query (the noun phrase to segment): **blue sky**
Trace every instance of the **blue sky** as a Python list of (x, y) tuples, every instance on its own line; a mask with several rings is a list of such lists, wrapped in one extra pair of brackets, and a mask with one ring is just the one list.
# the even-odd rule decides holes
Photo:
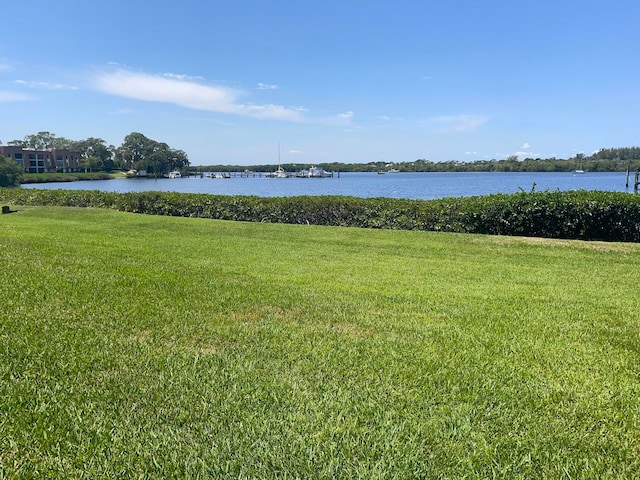
[(3, 27), (0, 38), (0, 140), (5, 143), (43, 130), (74, 140), (97, 136), (118, 147), (128, 133), (137, 132), (186, 152), (193, 165), (277, 163), (279, 146), (282, 163), (318, 163), (335, 161), (350, 163), (500, 159), (510, 155), (567, 158), (581, 152), (640, 144), (640, 3), (636, 0), (583, 1), (451, 0), (444, 1), (374, 0), (112, 0), (105, 2), (78, 0), (6, 0), (0, 4)]

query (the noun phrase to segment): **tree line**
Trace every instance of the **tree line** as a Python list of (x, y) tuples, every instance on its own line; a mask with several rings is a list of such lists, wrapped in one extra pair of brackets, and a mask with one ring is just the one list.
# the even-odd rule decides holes
[[(626, 147), (602, 149), (589, 156), (580, 153), (568, 159), (554, 158), (527, 158), (520, 160), (515, 154), (504, 159), (464, 161), (453, 160), (438, 162), (422, 159), (409, 162), (391, 162), (347, 163), (335, 162), (314, 164), (328, 171), (353, 172), (386, 172), (392, 169), (402, 172), (570, 172), (576, 170), (582, 170), (596, 172), (635, 170), (640, 169), (640, 147)], [(247, 169), (259, 172), (272, 171), (275, 165), (265, 165), (242, 166), (230, 165), (212, 165), (191, 167), (192, 171), (201, 172), (210, 171), (235, 172)], [(294, 171), (312, 166), (311, 164), (295, 163), (284, 163), (280, 166), (287, 171)]]
[[(77, 141), (58, 136), (46, 131), (30, 135), (26, 135), (22, 140), (10, 140), (6, 145), (37, 149), (65, 149), (80, 153), (82, 158), (82, 166), (87, 172), (122, 170), (146, 170), (149, 175), (163, 175), (173, 170), (200, 172), (208, 171), (235, 172), (247, 169), (259, 172), (274, 171), (274, 164), (249, 166), (223, 165), (191, 166), (187, 155), (184, 151), (172, 148), (166, 143), (153, 140), (138, 132), (133, 132), (126, 136), (121, 146), (108, 145), (102, 138), (92, 137)], [(590, 155), (579, 154), (567, 159), (555, 158), (526, 158), (522, 160), (513, 154), (505, 159), (463, 161), (453, 160), (438, 162), (423, 159), (407, 162), (390, 163), (381, 161), (355, 164), (336, 162), (316, 164), (328, 171), (353, 172), (384, 172), (392, 169), (402, 172), (569, 172), (577, 169), (594, 172), (636, 170), (640, 169), (640, 147), (623, 147), (621, 148), (603, 148)], [(313, 166), (310, 164), (290, 163), (281, 165), (285, 170), (294, 171)]]
[(171, 171), (187, 169), (190, 165), (187, 154), (181, 150), (172, 148), (166, 143), (153, 140), (138, 132), (133, 132), (126, 136), (122, 144), (117, 147), (108, 144), (101, 138), (92, 137), (82, 140), (71, 140), (64, 137), (59, 137), (47, 130), (30, 135), (26, 135), (22, 140), (10, 140), (6, 145), (39, 150), (55, 149), (75, 151), (82, 156), (81, 165), (86, 171), (101, 171), (110, 172), (114, 170), (145, 170), (152, 175), (162, 175)]

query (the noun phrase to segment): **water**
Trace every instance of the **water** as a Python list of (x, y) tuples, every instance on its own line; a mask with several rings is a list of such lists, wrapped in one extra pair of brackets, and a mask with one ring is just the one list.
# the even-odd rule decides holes
[(626, 172), (612, 172), (576, 174), (569, 172), (556, 173), (540, 172), (520, 172), (516, 173), (488, 172), (448, 173), (394, 173), (381, 175), (374, 173), (341, 173), (339, 177), (327, 178), (295, 178), (235, 177), (228, 179), (219, 179), (194, 177), (174, 179), (121, 179), (22, 185), (23, 188), (113, 191), (117, 192), (158, 191), (171, 191), (185, 193), (201, 193), (227, 195), (253, 195), (265, 197), (277, 197), (307, 195), (345, 195), (365, 198), (380, 197), (415, 199), (431, 199), (517, 192), (521, 190), (530, 191), (535, 186), (535, 191), (552, 190), (585, 190), (626, 191)]

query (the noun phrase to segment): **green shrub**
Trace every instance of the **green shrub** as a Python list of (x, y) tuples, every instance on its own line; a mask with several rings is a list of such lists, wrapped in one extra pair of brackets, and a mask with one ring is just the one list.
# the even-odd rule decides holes
[(123, 193), (77, 190), (0, 189), (0, 200), (18, 205), (52, 205), (107, 208), (136, 213), (256, 222), (324, 225), (409, 230), (422, 230), (518, 236), (632, 242), (640, 242), (640, 196), (623, 192), (579, 191), (526, 192), (433, 200), (415, 200), (334, 196), (269, 197), (209, 195), (151, 191)]
[(71, 172), (67, 173), (26, 173), (22, 175), (21, 183), (26, 184), (57, 182), (71, 182), (83, 180), (106, 180), (114, 178), (114, 175), (103, 172)]
[(12, 187), (19, 186), (21, 181), (22, 173), (22, 169), (15, 161), (11, 159), (6, 157), (0, 156), (0, 187)]

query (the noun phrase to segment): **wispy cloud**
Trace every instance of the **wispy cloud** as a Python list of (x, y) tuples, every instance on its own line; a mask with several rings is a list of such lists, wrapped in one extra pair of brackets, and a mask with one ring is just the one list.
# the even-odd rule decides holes
[(461, 115), (439, 116), (430, 118), (429, 123), (435, 126), (437, 133), (445, 134), (473, 132), (488, 122), (489, 118), (482, 115), (460, 114)]
[(336, 116), (340, 119), (346, 120), (349, 120), (353, 118), (354, 114), (352, 111), (346, 111), (348, 112), (341, 113)]
[(534, 153), (526, 151), (518, 151), (512, 154), (515, 155), (519, 157), (528, 158), (536, 158), (540, 156), (540, 154), (538, 153)]
[(8, 91), (0, 91), (0, 103), (20, 102), (25, 101), (31, 101), (35, 99), (31, 96), (16, 92)]
[(530, 148), (530, 144), (527, 142), (525, 142), (522, 146), (521, 148), (524, 149), (528, 149)]
[(171, 78), (179, 80), (186, 80), (191, 81), (202, 80), (202, 77), (196, 76), (192, 76), (184, 74), (164, 73), (163, 75), (164, 77)]
[(274, 84), (257, 83), (259, 84), (257, 85), (259, 90), (274, 90), (278, 88), (278, 86)]
[(405, 121), (403, 117), (392, 116), (388, 115), (379, 115), (374, 117), (375, 120), (378, 120), (385, 123), (385, 124), (393, 122)]
[(146, 101), (168, 103), (191, 109), (201, 110), (245, 116), (256, 118), (296, 121), (302, 120), (301, 109), (269, 104), (261, 105), (239, 102), (239, 98), (246, 93), (239, 90), (218, 86), (207, 85), (186, 77), (180, 78), (176, 75), (153, 75), (121, 69), (113, 72), (100, 72), (93, 77), (93, 87), (99, 91), (112, 95)]
[(532, 152), (519, 150), (514, 152), (509, 153), (499, 152), (496, 153), (495, 158), (507, 158), (511, 156), (516, 156), (521, 160), (527, 158), (540, 158), (544, 156), (548, 156), (549, 155), (544, 155), (540, 153), (536, 153)]
[(15, 80), (15, 83), (22, 86), (30, 88), (38, 89), (59, 90), (76, 90), (80, 89), (77, 86), (58, 83), (51, 83), (49, 82), (35, 81)]

